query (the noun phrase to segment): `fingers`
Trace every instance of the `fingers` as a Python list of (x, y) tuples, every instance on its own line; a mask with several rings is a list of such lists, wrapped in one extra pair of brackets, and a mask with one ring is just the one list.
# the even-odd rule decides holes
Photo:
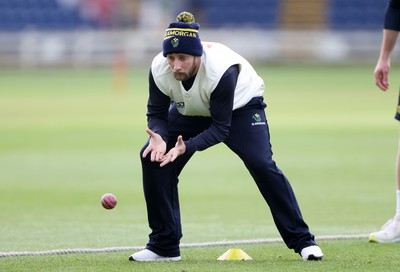
[(170, 156), (165, 156), (163, 161), (160, 163), (160, 167), (162, 167), (166, 165), (171, 162)]
[(160, 167), (162, 167), (168, 164), (169, 163), (173, 162), (177, 157), (178, 156), (174, 153), (168, 152), (170, 153), (168, 153), (164, 156), (160, 165)]
[(185, 153), (185, 148), (186, 148), (184, 144), (183, 139), (181, 135), (179, 135), (177, 139), (177, 141), (174, 148), (173, 148), (164, 156), (160, 165), (160, 167), (162, 167), (169, 163), (174, 162), (177, 157)]
[(385, 88), (382, 82), (380, 81), (376, 81), (375, 84), (376, 82), (376, 86), (382, 90), (385, 90)]
[(177, 157), (184, 153), (186, 148), (183, 139), (181, 135), (178, 136), (177, 141), (174, 148), (173, 148), (165, 155), (166, 149), (165, 143), (159, 135), (151, 130), (152, 129), (147, 128), (146, 131), (150, 137), (149, 144), (143, 152), (142, 157), (145, 158), (150, 152), (150, 160), (153, 162), (160, 162), (160, 168), (166, 165), (169, 163), (174, 162)]
[(154, 133), (151, 129), (147, 128), (146, 127), (146, 131), (150, 136), (154, 136)]
[(183, 139), (181, 135), (179, 135), (177, 141), (177, 145), (182, 145), (183, 143)]
[(387, 81), (379, 80), (381, 81), (376, 81), (376, 84), (381, 90), (386, 91), (389, 87), (389, 85)]
[(384, 73), (381, 81), (380, 81), (378, 86), (383, 90), (386, 91), (389, 87), (388, 78), (386, 73)]
[(154, 154), (154, 160), (151, 161), (155, 161), (158, 162), (163, 161), (164, 157), (164, 152), (152, 152), (152, 157)]
[(389, 78), (390, 64), (391, 63), (378, 61), (378, 62), (374, 70), (374, 77), (377, 88), (378, 86), (381, 90), (386, 91), (389, 87)]
[(142, 155), (143, 158), (145, 158), (151, 150), (150, 145), (148, 145), (146, 149), (144, 151)]
[(148, 145), (143, 152), (142, 157), (145, 158), (150, 152), (150, 159), (153, 163), (154, 161), (158, 162), (162, 161), (164, 155), (166, 150), (165, 149), (165, 144), (161, 137), (150, 129), (146, 127), (146, 132), (148, 133), (150, 137)]
[(381, 90), (386, 91), (388, 89), (389, 85), (388, 80), (387, 73), (380, 72), (375, 74), (375, 82), (376, 84)]
[[(144, 151), (142, 157), (145, 158), (152, 149), (151, 146), (150, 142), (149, 144), (145, 150)], [(154, 137), (154, 132), (148, 128), (146, 128), (146, 132), (148, 133), (150, 137)]]
[(164, 152), (158, 151), (153, 149), (151, 145), (149, 145), (144, 151), (142, 156), (143, 158), (147, 157), (148, 153), (150, 153), (150, 160), (153, 162), (159, 162), (163, 160), (164, 156)]

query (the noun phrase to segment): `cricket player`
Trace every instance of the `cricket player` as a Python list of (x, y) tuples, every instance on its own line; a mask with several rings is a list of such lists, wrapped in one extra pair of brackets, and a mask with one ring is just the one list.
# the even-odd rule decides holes
[(210, 42), (201, 42), (199, 34), (199, 26), (191, 13), (183, 12), (177, 16), (177, 21), (171, 23), (166, 30), (161, 52), (153, 59), (149, 76), (149, 95), (147, 109), (148, 129), (149, 139), (141, 151), (141, 157), (144, 193), (147, 207), (149, 225), (151, 229), (148, 242), (144, 250), (132, 254), (129, 259), (133, 261), (180, 261), (180, 240), (182, 236), (178, 189), (178, 178), (185, 165), (194, 154), (222, 142), (230, 148), (241, 159), (256, 183), (262, 196), (268, 204), (277, 228), (288, 248), (292, 249), (301, 256), (303, 260), (321, 260), (323, 255), (301, 214), (299, 206), (289, 181), (277, 166), (272, 158), (269, 130), (264, 110), (266, 105), (263, 99), (264, 83), (247, 60), (222, 44)]

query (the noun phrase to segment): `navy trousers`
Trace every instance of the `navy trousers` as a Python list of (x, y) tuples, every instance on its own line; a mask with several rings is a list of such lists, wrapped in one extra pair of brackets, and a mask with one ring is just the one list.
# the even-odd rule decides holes
[[(269, 130), (264, 110), (265, 105), (261, 96), (253, 99), (246, 105), (234, 111), (229, 136), (224, 142), (229, 148), (241, 158), (257, 185), (259, 190), (269, 207), (277, 228), (287, 246), (299, 254), (304, 247), (315, 245), (314, 238), (302, 217), (300, 209), (289, 181), (276, 165), (272, 158)], [(178, 191), (178, 177), (191, 155), (185, 154), (177, 158), (174, 162), (162, 167), (158, 163), (150, 162), (149, 155), (143, 159), (142, 154), (148, 144), (148, 141), (140, 152), (143, 175), (143, 186), (147, 208), (149, 226), (151, 230), (148, 243), (146, 247), (159, 255), (172, 257), (180, 255), (179, 243), (182, 235)], [(207, 117), (193, 117), (180, 115), (175, 107), (171, 107), (169, 117), (168, 134), (169, 132), (168, 149), (175, 145), (178, 135), (182, 135), (184, 140), (193, 137), (202, 132), (210, 126), (211, 118)]]

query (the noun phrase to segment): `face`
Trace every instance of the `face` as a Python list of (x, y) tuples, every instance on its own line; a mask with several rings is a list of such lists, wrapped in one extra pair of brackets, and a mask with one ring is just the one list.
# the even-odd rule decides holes
[(167, 57), (168, 64), (171, 70), (174, 74), (175, 79), (179, 81), (185, 81), (190, 78), (196, 75), (197, 74), (200, 62), (200, 57), (186, 54), (176, 53), (171, 53), (173, 54), (168, 54)]

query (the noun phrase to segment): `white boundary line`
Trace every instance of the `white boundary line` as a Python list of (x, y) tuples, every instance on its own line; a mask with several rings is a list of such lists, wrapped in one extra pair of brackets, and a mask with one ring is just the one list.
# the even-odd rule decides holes
[[(127, 251), (140, 250), (144, 247), (136, 246), (129, 246), (127, 247), (114, 247), (94, 249), (63, 249), (44, 251), (37, 251), (15, 252), (0, 252), (0, 258), (10, 257), (29, 256), (58, 255), (65, 254), (92, 253), (99, 253), (114, 252)], [(181, 244), (180, 247), (183, 248), (208, 247), (226, 246), (237, 245), (260, 244), (264, 244), (277, 243), (284, 242), (279, 238), (273, 238), (271, 239), (240, 240), (234, 241), (205, 242), (203, 243), (193, 243)], [(357, 239), (365, 239), (369, 236), (366, 234), (360, 234), (356, 235), (339, 235), (321, 236), (315, 238), (319, 241), (328, 240), (334, 240)]]

